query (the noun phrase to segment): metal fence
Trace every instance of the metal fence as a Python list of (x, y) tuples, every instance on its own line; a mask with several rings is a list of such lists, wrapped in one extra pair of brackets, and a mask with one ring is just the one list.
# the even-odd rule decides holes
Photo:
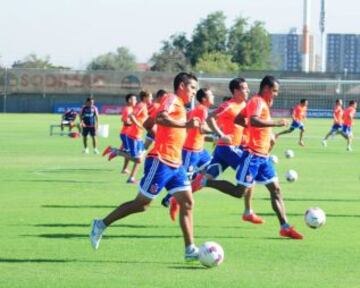
[[(24, 69), (1, 69), (0, 74), (0, 112), (53, 112), (53, 106), (59, 103), (83, 103), (86, 97), (90, 95), (95, 97), (97, 103), (112, 105), (123, 105), (124, 97), (127, 93), (138, 93), (142, 88), (155, 92), (159, 89), (172, 90), (174, 74), (151, 72), (125, 72), (103, 71), (91, 71)], [(280, 81), (280, 94), (274, 105), (274, 108), (289, 109), (302, 98), (308, 98), (311, 109), (332, 109), (335, 99), (341, 98), (346, 102), (350, 100), (360, 101), (360, 81), (356, 76), (345, 75), (347, 79), (341, 79), (341, 75), (329, 74), (296, 74), (275, 72)], [(232, 77), (237, 75), (225, 77), (215, 77), (199, 75), (200, 87), (210, 87), (216, 96), (216, 102), (220, 103), (224, 96), (229, 96), (228, 84)], [(246, 78), (253, 94), (257, 92), (260, 80), (263, 76), (272, 72), (245, 72), (240, 75)]]

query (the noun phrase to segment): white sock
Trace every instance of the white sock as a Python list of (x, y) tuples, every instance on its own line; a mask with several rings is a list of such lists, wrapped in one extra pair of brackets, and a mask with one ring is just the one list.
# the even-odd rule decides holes
[(185, 252), (188, 253), (189, 253), (196, 249), (197, 247), (193, 244), (188, 245), (185, 249)]

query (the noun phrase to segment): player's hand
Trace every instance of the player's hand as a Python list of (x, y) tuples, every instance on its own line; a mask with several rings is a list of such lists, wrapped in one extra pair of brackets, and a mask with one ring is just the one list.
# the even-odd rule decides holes
[(220, 137), (219, 141), (221, 141), (227, 144), (231, 144), (232, 139), (231, 136), (227, 135), (223, 135), (225, 136)]
[(186, 128), (199, 128), (201, 124), (201, 122), (199, 118), (195, 117), (191, 119), (186, 123)]
[(281, 119), (277, 121), (277, 126), (280, 127), (288, 126), (289, 124), (288, 120), (286, 119)]

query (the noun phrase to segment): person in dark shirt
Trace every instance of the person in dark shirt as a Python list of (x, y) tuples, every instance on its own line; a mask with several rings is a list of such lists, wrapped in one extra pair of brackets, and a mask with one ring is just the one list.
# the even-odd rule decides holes
[(80, 113), (80, 116), (82, 131), (84, 148), (83, 153), (88, 154), (89, 150), (87, 144), (87, 138), (88, 134), (90, 134), (92, 138), (93, 145), (94, 151), (95, 154), (99, 154), (97, 147), (96, 130), (97, 132), (99, 122), (98, 111), (97, 107), (94, 104), (94, 98), (92, 97), (88, 97)]
[(78, 113), (73, 109), (67, 109), (63, 115), (62, 114), (61, 125), (61, 129), (62, 133), (64, 131), (64, 127), (69, 127), (69, 132), (71, 132), (74, 127), (77, 127), (80, 133), (80, 125), (75, 123)]

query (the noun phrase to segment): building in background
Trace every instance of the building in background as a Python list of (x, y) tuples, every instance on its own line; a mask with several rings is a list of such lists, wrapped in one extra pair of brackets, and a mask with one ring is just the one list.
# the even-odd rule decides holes
[(360, 34), (328, 34), (327, 37), (327, 72), (355, 73), (360, 73)]

